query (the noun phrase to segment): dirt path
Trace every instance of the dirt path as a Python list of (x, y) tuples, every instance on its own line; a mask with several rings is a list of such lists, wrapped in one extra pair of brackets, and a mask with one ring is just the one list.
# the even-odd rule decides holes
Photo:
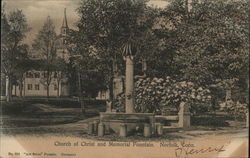
[[(143, 141), (129, 140), (125, 142), (130, 144), (127, 146), (117, 146), (112, 140), (108, 141), (102, 140), (89, 139), (81, 137), (77, 137), (71, 136), (72, 137), (50, 135), (37, 137), (33, 136), (2, 136), (1, 144), (2, 148), (0, 155), (5, 158), (7, 158), (9, 153), (14, 153), (16, 152), (20, 154), (21, 158), (26, 158), (25, 153), (31, 153), (42, 154), (39, 156), (34, 156), (34, 158), (45, 158), (44, 154), (54, 154), (53, 158), (61, 158), (63, 153), (74, 154), (71, 156), (64, 156), (67, 158), (107, 158), (113, 157), (118, 158), (168, 158), (210, 158), (247, 157), (248, 151), (248, 145), (247, 130), (245, 129), (233, 134), (228, 133), (221, 135), (204, 135), (200, 137), (193, 136), (189, 138), (185, 138), (173, 140), (149, 141), (149, 139)], [(118, 141), (117, 144), (124, 144), (124, 141)], [(150, 146), (140, 146), (145, 143)], [(98, 146), (98, 143), (103, 144), (103, 146)], [(183, 147), (187, 145), (192, 147)], [(187, 134), (186, 132), (181, 134)]]

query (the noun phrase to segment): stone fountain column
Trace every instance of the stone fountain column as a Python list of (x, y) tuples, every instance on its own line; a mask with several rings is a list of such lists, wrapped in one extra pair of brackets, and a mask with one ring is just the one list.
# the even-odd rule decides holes
[(128, 113), (132, 113), (136, 112), (134, 110), (134, 97), (133, 93), (134, 89), (134, 65), (133, 56), (131, 55), (127, 55), (126, 58), (126, 71), (125, 86), (126, 84), (125, 89), (125, 112)]

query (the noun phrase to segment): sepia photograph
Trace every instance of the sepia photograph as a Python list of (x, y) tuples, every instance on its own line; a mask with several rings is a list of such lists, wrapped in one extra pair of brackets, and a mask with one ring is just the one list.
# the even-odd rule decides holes
[(1, 0), (1, 68), (0, 91), (0, 158), (247, 158), (249, 154), (249, 94), (250, 4), (247, 0)]

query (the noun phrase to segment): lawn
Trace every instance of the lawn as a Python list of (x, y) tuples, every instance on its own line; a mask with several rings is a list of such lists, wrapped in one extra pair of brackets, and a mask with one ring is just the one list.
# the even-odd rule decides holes
[[(1, 130), (3, 134), (12, 135), (63, 135), (89, 138), (93, 139), (104, 140), (145, 140), (141, 133), (139, 133), (133, 136), (128, 136), (126, 139), (117, 137), (117, 135), (107, 135), (101, 138), (94, 135), (87, 135), (88, 127), (88, 122), (98, 119), (99, 112), (105, 111), (105, 101), (86, 101), (86, 114), (82, 114), (81, 111), (80, 105), (77, 101), (65, 99), (52, 99), (48, 101), (41, 99), (26, 99), (24, 100), (17, 100), (9, 103), (5, 102), (1, 102), (2, 121)], [(230, 134), (236, 133), (245, 128), (245, 121), (236, 121), (226, 113), (218, 112), (211, 114), (205, 114), (193, 116), (191, 120), (192, 127), (186, 130), (173, 131), (175, 130), (164, 129), (164, 135), (160, 137), (152, 136), (151, 140), (160, 140), (164, 139), (169, 140), (185, 138), (193, 136), (201, 136), (215, 134)]]

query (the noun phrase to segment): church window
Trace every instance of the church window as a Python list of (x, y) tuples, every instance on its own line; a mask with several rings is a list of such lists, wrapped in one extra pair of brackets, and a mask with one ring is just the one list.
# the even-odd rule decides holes
[(35, 78), (40, 78), (40, 74), (41, 73), (38, 72), (34, 73)]
[(32, 84), (28, 84), (27, 87), (28, 90), (32, 90)]
[(36, 84), (35, 86), (35, 90), (39, 90), (40, 89), (39, 84)]
[(34, 78), (34, 74), (31, 72), (27, 72), (26, 75), (27, 78)]
[(44, 78), (47, 78), (48, 76), (47, 72), (44, 72), (43, 74)]
[(58, 87), (55, 83), (54, 86), (54, 90), (58, 90)]

